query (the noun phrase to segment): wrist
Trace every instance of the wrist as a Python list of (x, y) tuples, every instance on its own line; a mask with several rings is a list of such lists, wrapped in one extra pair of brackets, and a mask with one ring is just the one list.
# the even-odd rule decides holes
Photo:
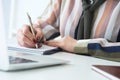
[(87, 48), (89, 40), (81, 40), (77, 41), (77, 43), (75, 44), (74, 51), (76, 53), (80, 53), (87, 54), (88, 53), (88, 49)]
[(48, 25), (47, 21), (45, 21), (41, 19), (37, 19), (36, 24), (37, 24), (41, 27), (39, 28), (43, 28)]

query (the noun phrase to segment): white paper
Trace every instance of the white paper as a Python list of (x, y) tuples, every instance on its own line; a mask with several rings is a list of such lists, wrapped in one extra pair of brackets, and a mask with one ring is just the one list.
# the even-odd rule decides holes
[(31, 48), (23, 47), (19, 46), (16, 42), (12, 43), (14, 42), (8, 42), (8, 50), (11, 50), (23, 52), (33, 54), (37, 54), (35, 53), (40, 54), (42, 54), (44, 51), (52, 49), (53, 49), (57, 48), (55, 47), (48, 46), (43, 44), (42, 47), (38, 48)]

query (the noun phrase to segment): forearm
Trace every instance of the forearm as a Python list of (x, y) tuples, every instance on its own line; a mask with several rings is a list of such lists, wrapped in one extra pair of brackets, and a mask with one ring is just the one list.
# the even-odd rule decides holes
[(84, 54), (88, 54), (88, 47), (87, 49), (88, 43), (90, 40), (78, 40), (74, 48), (74, 52), (79, 54), (80, 53)]
[(48, 24), (53, 25), (57, 20), (58, 19), (59, 19), (61, 8), (61, 6), (62, 0), (56, 0), (52, 3), (54, 3), (53, 8), (51, 14), (47, 20), (46, 21)]
[(60, 25), (53, 25), (57, 22), (58, 16), (59, 18), (61, 5), (62, 0), (55, 0), (54, 5), (51, 7), (53, 7), (51, 12), (47, 19), (43, 20), (42, 19), (38, 19), (38, 22), (43, 31), (43, 33), (46, 39), (48, 39), (48, 40), (53, 38), (59, 35), (59, 30), (58, 26)]
[(99, 38), (97, 39), (93, 39), (83, 40), (79, 40), (76, 44), (74, 48), (74, 52), (80, 54), (86, 54), (96, 57), (109, 60), (116, 61), (120, 61), (120, 42), (112, 43), (109, 42), (105, 39)]
[[(47, 16), (47, 18), (42, 19), (42, 17), (38, 17), (38, 22), (41, 26), (42, 28), (46, 26), (47, 25), (53, 25), (57, 20), (60, 14), (61, 6), (62, 0), (55, 0), (53, 3), (52, 9), (50, 13), (49, 12), (49, 16)], [(51, 3), (51, 5), (52, 5), (52, 4)], [(45, 16), (46, 16), (46, 15), (45, 14)]]
[(93, 46), (91, 45), (98, 44), (104, 47), (104, 46), (108, 46), (108, 44), (109, 44), (107, 40), (102, 38), (97, 38), (99, 39), (90, 39), (82, 40), (78, 40), (75, 46), (74, 51), (76, 53), (81, 53), (88, 54), (90, 49), (90, 45)]

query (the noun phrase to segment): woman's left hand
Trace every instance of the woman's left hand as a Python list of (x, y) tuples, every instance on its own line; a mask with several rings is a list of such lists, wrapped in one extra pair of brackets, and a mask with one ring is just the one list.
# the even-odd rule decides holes
[(74, 48), (76, 43), (77, 43), (77, 40), (74, 39), (70, 37), (64, 37), (59, 39), (47, 41), (46, 40), (45, 44), (51, 46), (62, 48), (64, 50), (70, 52), (74, 52)]

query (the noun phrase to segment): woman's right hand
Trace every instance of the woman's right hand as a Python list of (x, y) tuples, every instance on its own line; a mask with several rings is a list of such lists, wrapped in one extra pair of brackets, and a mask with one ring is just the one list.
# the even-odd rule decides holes
[[(21, 46), (32, 48), (35, 48), (35, 45), (37, 42), (38, 37), (39, 39), (43, 40), (43, 36), (44, 38), (42, 31), (42, 30), (38, 24), (35, 24), (33, 25), (35, 33), (35, 36), (31, 33), (30, 26), (25, 24), (24, 26), (23, 24), (23, 27), (19, 29), (16, 37), (17, 37), (18, 44)], [(42, 45), (43, 44), (39, 44), (38, 47), (41, 47)]]

